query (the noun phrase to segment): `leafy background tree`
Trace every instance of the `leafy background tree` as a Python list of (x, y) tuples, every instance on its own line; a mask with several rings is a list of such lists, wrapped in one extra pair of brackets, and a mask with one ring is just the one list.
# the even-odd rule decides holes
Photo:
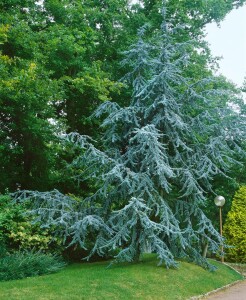
[[(88, 24), (88, 16), (92, 10), (90, 6), (84, 8), (76, 1), (67, 6), (71, 2), (45, 1), (42, 6), (28, 1), (24, 3), (18, 1), (14, 3), (3, 2), (1, 12), (3, 25), (2, 30), (3, 34), (1, 47), (3, 70), (7, 65), (6, 60), (12, 61), (12, 69), (22, 77), (23, 69), (35, 65), (38, 72), (37, 77), (42, 77), (42, 82), (34, 78), (30, 84), (23, 79), (22, 88), (18, 86), (11, 87), (13, 92), (17, 87), (19, 93), (20, 105), (23, 109), (23, 114), (29, 113), (22, 105), (25, 100), (24, 92), (33, 89), (33, 94), (29, 93), (28, 100), (36, 115), (47, 110), (50, 112), (43, 117), (47, 125), (43, 123), (38, 126), (30, 125), (29, 134), (33, 137), (25, 136), (23, 143), (30, 145), (19, 145), (19, 151), (27, 153), (20, 159), (16, 159), (15, 150), (9, 145), (5, 147), (2, 153), (6, 158), (4, 173), (7, 178), (3, 178), (2, 192), (6, 187), (14, 191), (16, 183), (21, 183), (22, 188), (46, 189), (58, 182), (60, 188), (61, 181), (54, 166), (61, 166), (60, 162), (56, 162), (57, 153), (52, 153), (52, 142), (54, 138), (50, 136), (60, 130), (50, 124), (64, 123), (63, 130), (74, 131), (85, 133), (95, 134), (97, 125), (94, 130), (91, 122), (86, 119), (100, 102), (111, 98), (110, 93), (117, 94), (120, 85), (113, 82), (106, 71), (102, 71), (102, 64), (97, 56), (98, 50), (98, 39), (102, 33)], [(27, 164), (32, 164), (32, 160), (39, 165), (37, 172), (41, 172), (40, 176), (32, 172), (34, 178), (42, 178), (43, 184), (33, 183), (29, 175), (31, 171)], [(8, 86), (4, 80), (2, 93), (7, 94)], [(20, 164), (26, 166), (24, 177), (19, 168)], [(8, 106), (13, 104), (5, 101), (2, 105), (8, 110), (12, 110)], [(70, 159), (63, 156), (62, 173), (64, 173), (65, 162)], [(3, 128), (2, 141), (9, 133)], [(42, 93), (32, 87), (33, 82)], [(25, 156), (30, 158), (24, 164), (23, 160)], [(49, 128), (48, 132), (44, 134), (44, 128)], [(25, 148), (35, 147), (31, 150), (22, 150)], [(13, 172), (9, 159), (13, 161)], [(6, 123), (6, 115), (1, 122)], [(41, 107), (41, 103), (45, 103), (46, 107)], [(20, 129), (20, 124), (13, 124)], [(44, 142), (38, 135), (43, 135)], [(25, 116), (19, 118), (24, 121)], [(35, 161), (31, 158), (35, 154)], [(36, 135), (36, 140), (31, 139)], [(55, 151), (60, 151), (58, 146)], [(50, 175), (47, 170), (52, 170)], [(11, 77), (11, 69), (8, 76)], [(51, 178), (52, 173), (56, 175)], [(74, 187), (70, 186), (72, 192)], [(40, 153), (39, 158), (36, 153)], [(38, 143), (44, 146), (38, 146)]]
[(1, 55), (0, 60), (1, 69), (0, 94), (0, 100), (1, 110), (0, 114), (1, 130), (0, 136), (1, 144), (1, 155), (2, 160), (1, 171), (1, 188), (2, 192), (6, 188), (13, 190), (20, 186), (23, 188), (38, 188), (42, 190), (47, 187), (47, 178), (49, 178), (49, 170), (51, 167), (51, 158), (52, 152), (49, 147), (50, 143), (54, 138), (53, 134), (55, 125), (54, 127), (49, 121), (54, 117), (54, 110), (51, 104), (54, 100), (54, 93), (58, 88), (56, 82), (51, 82), (47, 76), (45, 71), (40, 68), (34, 63), (15, 58), (11, 58), (5, 55)]

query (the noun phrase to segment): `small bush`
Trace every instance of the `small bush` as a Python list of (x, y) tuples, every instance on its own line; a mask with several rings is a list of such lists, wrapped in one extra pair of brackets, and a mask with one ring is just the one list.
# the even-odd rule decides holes
[(16, 279), (21, 279), (26, 277), (30, 277), (40, 275), (56, 272), (66, 265), (60, 257), (49, 254), (44, 254), (39, 252), (33, 253), (35, 252), (21, 252), (19, 251), (1, 258), (0, 261), (0, 281), (4, 281)]
[(226, 238), (227, 244), (233, 246), (232, 248), (228, 248), (226, 252), (226, 259), (233, 262), (246, 263), (246, 204), (246, 186), (242, 186), (236, 193), (233, 199), (231, 209), (228, 214), (226, 220), (224, 227), (224, 235)]
[(13, 250), (31, 251), (33, 249), (45, 251), (49, 252), (54, 250), (56, 252), (61, 248), (59, 240), (52, 237), (51, 233), (48, 229), (44, 229), (39, 226), (39, 224), (32, 224), (32, 216), (25, 214), (28, 209), (24, 204), (14, 204), (11, 200), (10, 195), (0, 195), (0, 239), (4, 240), (7, 248)]

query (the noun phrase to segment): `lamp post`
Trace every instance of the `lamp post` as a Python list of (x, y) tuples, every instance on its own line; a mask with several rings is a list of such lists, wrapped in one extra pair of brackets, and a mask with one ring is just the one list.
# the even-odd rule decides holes
[[(225, 203), (225, 198), (222, 196), (219, 195), (215, 197), (214, 201), (215, 205), (219, 207), (220, 215), (220, 233), (221, 237), (223, 236), (222, 227), (222, 208)], [(222, 254), (221, 259), (222, 264), (224, 261), (223, 248), (223, 244), (222, 242), (221, 249)]]

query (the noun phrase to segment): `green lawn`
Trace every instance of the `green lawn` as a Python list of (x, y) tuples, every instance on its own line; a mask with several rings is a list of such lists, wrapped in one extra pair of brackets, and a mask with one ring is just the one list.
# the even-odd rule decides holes
[(161, 299), (188, 299), (192, 296), (202, 294), (242, 278), (239, 274), (235, 272), (228, 267), (216, 262), (213, 263), (220, 268), (215, 272), (209, 272), (195, 265), (184, 262), (180, 263), (180, 268), (167, 270), (163, 267), (157, 267), (157, 261), (153, 255), (146, 255), (142, 263), (136, 264), (127, 264), (115, 265), (107, 270), (108, 262), (86, 263), (74, 264), (67, 267), (59, 273), (37, 277), (0, 283), (0, 299), (13, 300), (60, 300), (67, 299), (71, 300), (80, 299), (92, 300), (101, 299)]

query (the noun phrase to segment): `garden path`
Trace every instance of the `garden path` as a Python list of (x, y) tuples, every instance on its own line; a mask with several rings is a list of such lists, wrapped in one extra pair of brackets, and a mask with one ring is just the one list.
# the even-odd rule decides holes
[(205, 299), (208, 300), (246, 300), (246, 280), (244, 280), (232, 286), (225, 289), (219, 291), (206, 297)]

